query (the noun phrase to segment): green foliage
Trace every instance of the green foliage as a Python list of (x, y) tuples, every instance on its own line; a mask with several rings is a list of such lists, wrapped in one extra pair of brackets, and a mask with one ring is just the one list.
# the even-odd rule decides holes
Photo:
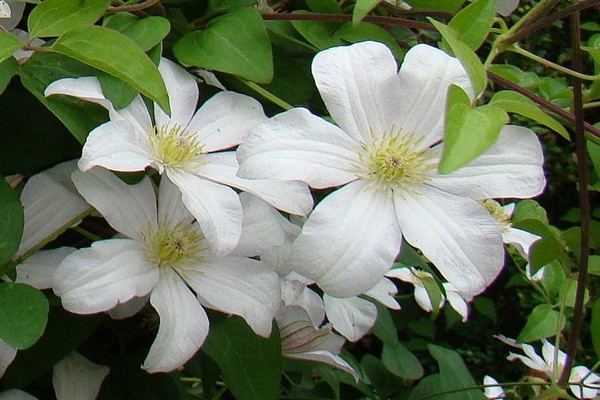
[(12, 55), (12, 53), (20, 48), (20, 43), (14, 36), (7, 32), (0, 31), (0, 63)]
[(91, 25), (101, 17), (110, 4), (110, 0), (45, 0), (35, 7), (31, 13), (28, 20), (28, 28), (29, 34), (33, 37), (42, 37), (61, 36), (73, 28)]
[(563, 329), (565, 324), (565, 317), (559, 311), (552, 309), (548, 304), (538, 304), (532, 311), (528, 318), (525, 326), (519, 334), (517, 338), (517, 342), (529, 342), (553, 336), (559, 331)]
[(18, 196), (2, 176), (0, 174), (0, 265), (8, 262), (16, 252), (18, 250), (23, 230), (24, 220), (23, 210)]
[(485, 40), (488, 35), (494, 19), (496, 8), (496, 0), (478, 0), (464, 8), (454, 16), (447, 26), (456, 32), (456, 38), (461, 41), (473, 50), (477, 50)]
[(48, 308), (49, 306), (46, 297), (38, 290), (28, 285), (4, 282), (0, 284), (0, 317), (0, 338), (9, 346), (16, 349), (25, 349), (32, 346), (43, 334), (47, 322)]
[(357, 25), (373, 8), (383, 0), (357, 0), (353, 10), (353, 15), (352, 20), (353, 24)]

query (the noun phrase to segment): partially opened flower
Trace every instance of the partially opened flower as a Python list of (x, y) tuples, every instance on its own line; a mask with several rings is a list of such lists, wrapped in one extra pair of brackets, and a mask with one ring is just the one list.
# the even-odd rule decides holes
[(151, 181), (146, 177), (136, 185), (127, 185), (109, 171), (95, 167), (87, 173), (75, 172), (72, 179), (82, 196), (100, 212), (112, 227), (125, 237), (121, 237), (93, 242), (91, 248), (83, 248), (66, 257), (59, 266), (54, 277), (54, 292), (61, 297), (63, 308), (74, 313), (88, 314), (111, 310), (118, 305), (149, 294), (150, 302), (160, 317), (158, 334), (142, 367), (151, 372), (170, 371), (183, 365), (201, 346), (208, 333), (209, 323), (206, 313), (201, 305), (227, 313), (241, 315), (258, 335), (266, 336), (270, 335), (272, 320), (280, 305), (279, 279), (275, 273), (263, 267), (259, 261), (240, 257), (213, 256), (202, 230), (183, 204), (178, 189), (166, 178), (161, 183), (157, 201)]
[(234, 152), (221, 150), (232, 148), (240, 143), (250, 128), (266, 119), (259, 102), (247, 96), (227, 91), (218, 93), (207, 101), (196, 111), (199, 93), (197, 84), (193, 76), (176, 64), (163, 58), (158, 67), (165, 82), (169, 96), (171, 111), (170, 117), (154, 103), (154, 123), (142, 98), (138, 96), (125, 108), (117, 111), (104, 96), (99, 83), (95, 77), (59, 80), (47, 87), (45, 95), (61, 94), (73, 96), (102, 105), (109, 111), (110, 121), (94, 129), (87, 138), (79, 165), (84, 172), (95, 166), (100, 166), (116, 171), (142, 171), (149, 166), (156, 169), (179, 188), (184, 205), (198, 221), (207, 239), (216, 254), (227, 255), (237, 244), (241, 233), (242, 213), (240, 201), (234, 187), (257, 195), (276, 207), (292, 214), (306, 215), (312, 207), (312, 196), (304, 183), (275, 181), (270, 179), (251, 181), (237, 177), (237, 160)]
[(307, 313), (303, 308), (296, 306), (288, 306), (281, 309), (276, 317), (279, 328), (282, 341), (282, 355), (288, 358), (319, 362), (334, 366), (352, 375), (357, 382), (360, 377), (355, 370), (344, 360), (338, 355), (344, 343), (343, 338), (331, 332), (331, 326), (315, 327)]
[(301, 180), (318, 189), (342, 186), (319, 203), (309, 217), (292, 248), (293, 269), (314, 281), (325, 291), (333, 296), (344, 297), (360, 294), (374, 286), (390, 268), (399, 251), (402, 237), (410, 244), (420, 249), (458, 291), (468, 296), (477, 294), (490, 284), (500, 271), (504, 260), (501, 235), (497, 225), (477, 200), (494, 197), (529, 197), (540, 193), (544, 186), (541, 147), (534, 133), (526, 128), (511, 126), (504, 127), (497, 142), (485, 154), (452, 174), (440, 175), (437, 171), (441, 153), (447, 90), (450, 84), (458, 84), (474, 97), (465, 72), (458, 60), (429, 45), (418, 45), (408, 51), (399, 72), (392, 53), (382, 43), (364, 42), (348, 46), (331, 48), (317, 54), (311, 67), (318, 89), (337, 127), (301, 108), (289, 110), (254, 128), (238, 149), (240, 164), (239, 175), (244, 177)]

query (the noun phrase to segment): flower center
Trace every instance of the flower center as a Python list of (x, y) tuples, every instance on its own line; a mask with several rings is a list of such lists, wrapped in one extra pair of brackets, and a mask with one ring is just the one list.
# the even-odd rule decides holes
[(146, 247), (146, 256), (150, 262), (159, 266), (175, 266), (200, 261), (204, 252), (208, 248), (204, 247), (204, 237), (199, 230), (191, 224), (181, 222), (174, 226), (165, 226), (165, 224), (159, 224), (157, 231), (145, 237)]
[(167, 125), (159, 127), (155, 126), (150, 137), (151, 146), (155, 159), (164, 165), (174, 167), (192, 166), (198, 158), (204, 154), (204, 145), (198, 142), (198, 138), (196, 133), (184, 130), (180, 125), (175, 124), (172, 126)]
[(376, 189), (383, 190), (388, 188), (395, 189), (405, 189), (414, 190), (414, 185), (427, 181), (430, 172), (435, 166), (425, 152), (429, 149), (421, 145), (420, 140), (415, 139), (413, 135), (401, 135), (384, 133), (381, 137), (376, 138), (371, 144), (360, 144), (364, 150), (359, 156), (362, 164), (361, 170), (366, 171), (358, 177), (374, 181)]
[(487, 199), (480, 202), (480, 203), (488, 212), (497, 223), (502, 231), (502, 232), (506, 232), (512, 227), (511, 218), (504, 210), (500, 204), (494, 200), (490, 199)]

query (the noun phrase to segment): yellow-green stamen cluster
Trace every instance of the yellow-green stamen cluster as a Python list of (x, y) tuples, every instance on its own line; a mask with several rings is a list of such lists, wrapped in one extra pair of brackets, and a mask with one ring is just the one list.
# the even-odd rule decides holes
[(205, 153), (203, 144), (199, 143), (196, 133), (184, 130), (181, 126), (176, 124), (171, 126), (154, 127), (153, 131), (150, 136), (150, 143), (156, 160), (166, 166), (177, 167), (187, 167), (195, 165), (197, 159)]
[(483, 204), (482, 205), (488, 212), (497, 223), (500, 227), (503, 232), (505, 232), (512, 227), (511, 217), (507, 214), (499, 203), (491, 199), (487, 199), (479, 203)]
[(200, 231), (190, 224), (182, 222), (174, 226), (166, 226), (166, 224), (160, 224), (157, 230), (146, 235), (145, 239), (147, 251), (146, 256), (150, 262), (159, 266), (176, 266), (201, 261), (203, 253), (207, 249), (204, 246), (204, 238)]
[(385, 133), (370, 144), (361, 144), (364, 150), (359, 156), (366, 173), (358, 176), (364, 179), (370, 179), (376, 184), (376, 188), (381, 190), (389, 188), (414, 190), (413, 186), (428, 180), (429, 172), (435, 167), (425, 153), (428, 148), (421, 145), (419, 140), (414, 139), (413, 135), (402, 135)]

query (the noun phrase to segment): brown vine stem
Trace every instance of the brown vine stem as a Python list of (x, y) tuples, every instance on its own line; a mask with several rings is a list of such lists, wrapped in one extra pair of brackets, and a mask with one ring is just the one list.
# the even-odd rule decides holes
[(600, 0), (583, 0), (583, 1), (547, 16), (527, 25), (515, 33), (500, 41), (503, 46), (507, 46), (517, 42), (529, 36), (534, 32), (542, 28), (547, 26), (556, 20), (560, 19), (590, 7), (597, 7), (600, 2)]
[[(273, 14), (263, 14), (262, 18), (266, 20), (287, 20), (291, 21), (298, 20), (320, 21), (339, 22), (347, 22), (352, 20), (352, 15), (346, 14), (338, 14), (300, 13), (275, 13)], [(402, 26), (415, 29), (422, 29), (434, 31), (436, 30), (433, 25), (425, 22), (415, 21), (403, 18), (380, 16), (367, 16), (362, 20), (365, 22), (369, 22), (381, 25), (394, 26)]]
[[(583, 315), (585, 289), (587, 278), (589, 251), (589, 226), (590, 210), (588, 186), (586, 142), (583, 123), (584, 119), (584, 114), (582, 96), (582, 80), (573, 76), (573, 108), (575, 116), (575, 138), (577, 161), (577, 168), (579, 188), (579, 198), (581, 217), (580, 257), (576, 295), (571, 328), (567, 340), (567, 355), (565, 365), (558, 382), (563, 388), (568, 383), (571, 369), (576, 351)], [(580, 73), (583, 68), (583, 63), (581, 51), (580, 24), (579, 12), (574, 12), (571, 17), (572, 69)]]
[(145, 0), (138, 3), (133, 4), (129, 5), (122, 5), (110, 6), (106, 11), (112, 13), (123, 12), (134, 12), (143, 10), (158, 4), (161, 0)]
[[(575, 124), (576, 120), (575, 116), (569, 112), (530, 92), (518, 85), (489, 71), (487, 74), (489, 79), (502, 86), (517, 92), (527, 97), (543, 108), (574, 124)], [(600, 130), (591, 124), (584, 122), (583, 124), (584, 130), (600, 139)]]

